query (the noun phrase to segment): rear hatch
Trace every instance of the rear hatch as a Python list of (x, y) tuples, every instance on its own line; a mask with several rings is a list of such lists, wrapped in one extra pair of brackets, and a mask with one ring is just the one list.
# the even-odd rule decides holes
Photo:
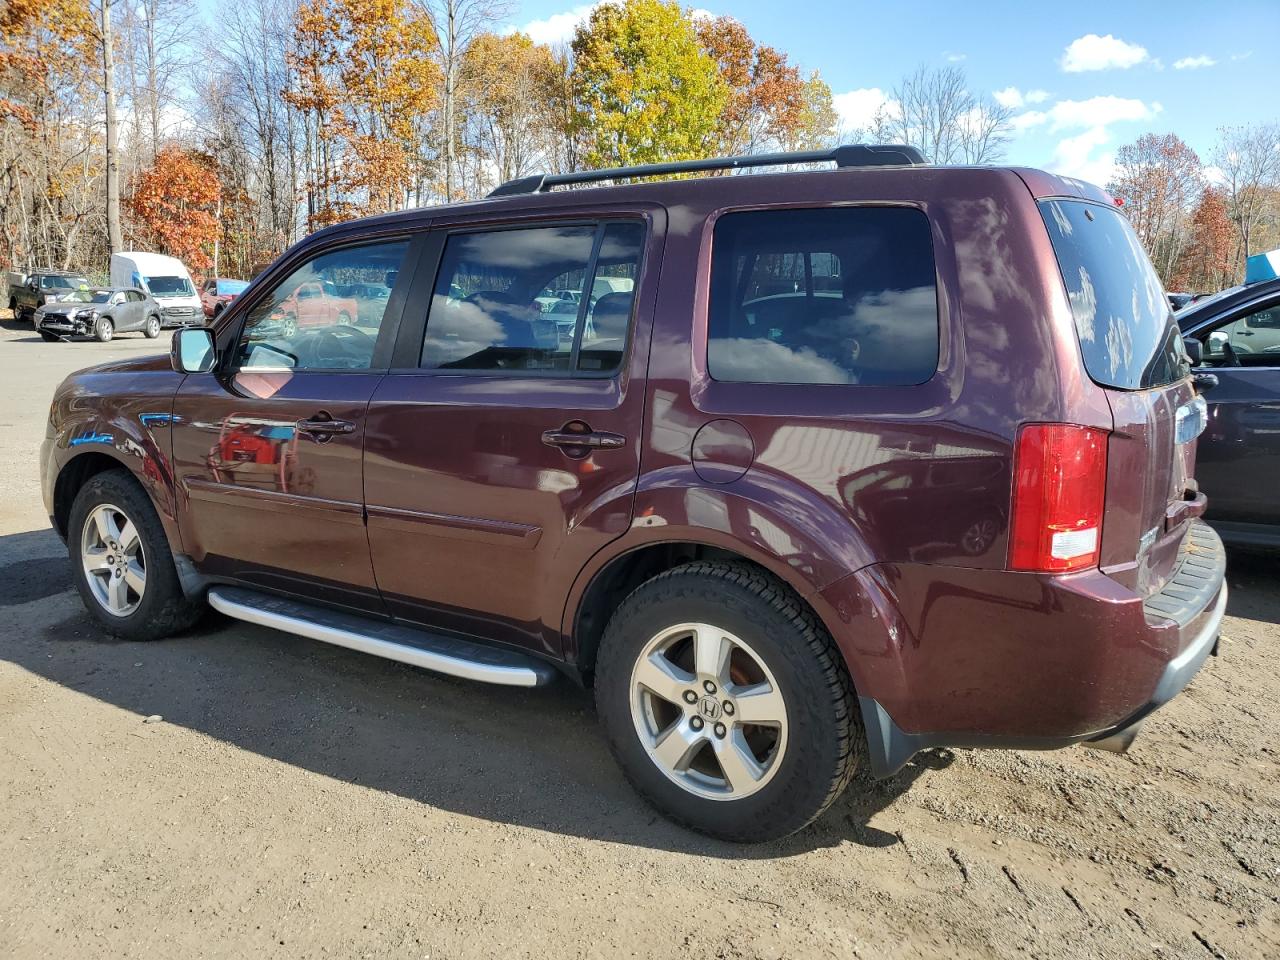
[(1106, 495), (1099, 563), (1105, 572), (1145, 597), (1159, 591), (1174, 571), (1180, 546), (1193, 517), (1204, 509), (1194, 481), (1195, 440), (1205, 423), (1204, 403), (1194, 393), (1186, 354), (1162, 286), (1128, 219), (1114, 207), (1083, 200), (1054, 198), (1039, 203), (1068, 291), (1085, 369), (1091, 379), (1105, 390), (1115, 424), (1108, 441)]

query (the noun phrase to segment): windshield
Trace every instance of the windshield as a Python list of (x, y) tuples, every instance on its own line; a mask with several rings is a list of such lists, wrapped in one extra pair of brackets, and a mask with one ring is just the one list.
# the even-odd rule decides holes
[(1067, 289), (1086, 370), (1094, 381), (1108, 387), (1133, 390), (1165, 385), (1185, 377), (1190, 371), (1179, 333), (1161, 283), (1127, 218), (1116, 209), (1083, 201), (1051, 200), (1041, 202), (1041, 209)]
[(185, 277), (173, 276), (146, 277), (146, 284), (153, 296), (193, 296), (194, 292), (189, 280)]
[(52, 276), (47, 276), (42, 279), (42, 287), (45, 289), (73, 289), (77, 287), (82, 287), (87, 285), (87, 279), (80, 277)]
[(111, 290), (100, 289), (94, 290), (81, 289), (70, 294), (64, 299), (68, 302), (93, 303), (107, 303), (112, 294)]
[(234, 280), (219, 280), (216, 284), (216, 293), (219, 295), (229, 295), (233, 296), (238, 295), (244, 291), (247, 287), (248, 283), (244, 281)]

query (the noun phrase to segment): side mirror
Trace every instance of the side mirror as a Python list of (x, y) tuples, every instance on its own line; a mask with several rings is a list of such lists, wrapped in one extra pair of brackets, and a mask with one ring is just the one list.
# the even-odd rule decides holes
[(187, 374), (206, 373), (214, 369), (216, 354), (213, 332), (206, 328), (183, 328), (175, 332), (172, 341), (170, 354), (171, 366), (175, 372)]
[(1191, 337), (1185, 337), (1183, 340), (1184, 348), (1192, 366), (1197, 367), (1203, 365), (1203, 344), (1198, 340)]

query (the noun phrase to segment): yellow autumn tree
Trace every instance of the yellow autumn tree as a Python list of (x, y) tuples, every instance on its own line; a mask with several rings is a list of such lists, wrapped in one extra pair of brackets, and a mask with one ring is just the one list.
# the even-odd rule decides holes
[(295, 16), (293, 46), (288, 58), (296, 80), (283, 96), (304, 115), (308, 213), (310, 226), (317, 227), (351, 217), (401, 208), (414, 184), (422, 175), (416, 132), (425, 116), (438, 106), (439, 69), (434, 60), (435, 36), (425, 13), (405, 0), (311, 0), (300, 5)]

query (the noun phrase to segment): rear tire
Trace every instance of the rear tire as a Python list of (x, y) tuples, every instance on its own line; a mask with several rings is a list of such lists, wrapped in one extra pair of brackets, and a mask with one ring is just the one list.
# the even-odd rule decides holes
[(867, 746), (848, 673), (830, 635), (800, 599), (773, 577), (749, 564), (695, 562), (670, 570), (642, 585), (626, 599), (609, 622), (599, 649), (595, 689), (598, 713), (616, 759), (635, 788), (664, 815), (688, 827), (727, 841), (758, 842), (780, 839), (807, 826), (836, 799), (865, 760)]
[[(120, 469), (94, 475), (79, 491), (70, 510), (67, 540), (74, 582), (91, 617), (108, 633), (124, 639), (143, 641), (159, 639), (186, 630), (197, 622), (205, 610), (204, 603), (184, 597), (166, 535), (151, 501), (133, 477)], [(126, 573), (117, 576), (115, 567), (121, 567)]]
[(109, 317), (101, 317), (95, 323), (93, 333), (96, 340), (103, 343), (110, 342), (114, 335), (114, 328), (113, 323)]
[(152, 315), (147, 320), (144, 329), (144, 336), (149, 339), (155, 339), (159, 337), (161, 330), (161, 322), (158, 316)]

